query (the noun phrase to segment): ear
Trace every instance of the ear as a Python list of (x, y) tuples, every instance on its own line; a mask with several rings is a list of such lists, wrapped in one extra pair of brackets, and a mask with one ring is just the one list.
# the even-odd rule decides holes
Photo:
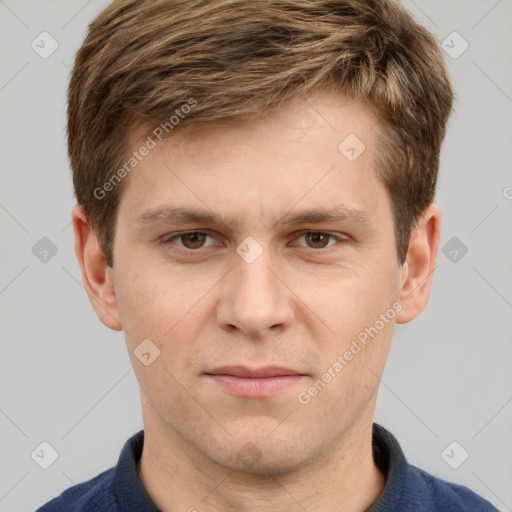
[(95, 235), (89, 224), (81, 206), (77, 205), (72, 210), (72, 219), (75, 242), (75, 253), (81, 270), (84, 287), (91, 303), (99, 319), (108, 327), (114, 330), (123, 330), (119, 317), (112, 270), (108, 265)]
[(417, 317), (424, 309), (428, 302), (430, 294), (440, 237), (440, 208), (433, 203), (424, 210), (417, 220), (417, 227), (412, 230), (407, 255), (401, 271), (400, 301), (403, 309), (396, 315), (396, 323), (406, 323)]

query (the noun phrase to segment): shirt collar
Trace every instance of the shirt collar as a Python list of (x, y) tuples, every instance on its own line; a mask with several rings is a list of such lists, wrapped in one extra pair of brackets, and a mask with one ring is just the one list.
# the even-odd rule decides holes
[(131, 511), (136, 510), (142, 512), (159, 512), (159, 510), (152, 501), (142, 485), (137, 469), (137, 464), (141, 457), (143, 448), (144, 438), (144, 430), (140, 430), (126, 442), (122, 449), (112, 482), (112, 490), (118, 504), (120, 511)]
[(374, 502), (365, 512), (387, 512), (390, 510), (396, 510), (402, 494), (402, 489), (407, 487), (408, 473), (409, 465), (401, 448), (396, 438), (388, 431), (384, 428), (374, 423), (373, 425), (372, 444), (374, 461), (379, 470), (383, 473), (386, 479), (385, 487)]

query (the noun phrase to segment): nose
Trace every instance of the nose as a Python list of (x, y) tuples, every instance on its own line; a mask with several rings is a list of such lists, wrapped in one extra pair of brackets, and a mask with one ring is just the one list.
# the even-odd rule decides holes
[(248, 337), (254, 339), (265, 337), (283, 330), (292, 323), (295, 315), (293, 304), (293, 295), (279, 271), (268, 249), (264, 249), (262, 253), (256, 260), (249, 263), (236, 253), (233, 258), (234, 267), (228, 274), (223, 284), (222, 293), (216, 312), (218, 325), (225, 329), (232, 331), (238, 330)]

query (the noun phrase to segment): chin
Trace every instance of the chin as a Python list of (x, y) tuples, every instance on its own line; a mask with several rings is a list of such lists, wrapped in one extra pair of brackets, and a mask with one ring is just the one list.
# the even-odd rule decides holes
[(289, 474), (308, 464), (314, 457), (314, 447), (310, 453), (305, 450), (306, 445), (298, 442), (297, 438), (291, 435), (286, 438), (272, 439), (265, 437), (252, 436), (243, 440), (238, 439), (234, 445), (226, 446), (215, 454), (210, 454), (210, 458), (216, 463), (228, 469), (250, 474), (264, 476)]
[(283, 454), (280, 456), (271, 450), (259, 450), (259, 456), (256, 460), (249, 457), (240, 459), (238, 452), (228, 463), (222, 465), (232, 470), (253, 475), (268, 476), (278, 476), (293, 473), (302, 467), (307, 462), (301, 458), (300, 454), (293, 454), (293, 456)]

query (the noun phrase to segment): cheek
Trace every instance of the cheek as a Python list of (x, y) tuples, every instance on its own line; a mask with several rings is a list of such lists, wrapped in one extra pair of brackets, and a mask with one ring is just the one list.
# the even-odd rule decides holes
[[(187, 279), (182, 273), (170, 272), (169, 266), (156, 264), (137, 267), (134, 262), (122, 276), (122, 285), (119, 290), (118, 299), (119, 311), (124, 328), (127, 346), (135, 368), (140, 367), (140, 362), (136, 360), (134, 352), (144, 339), (149, 339), (156, 346), (159, 352), (158, 358), (150, 365), (151, 372), (147, 372), (144, 367), (139, 370), (140, 377), (153, 387), (168, 386), (168, 380), (174, 376), (183, 381), (189, 371), (194, 352), (197, 348), (195, 342), (200, 336), (200, 332), (206, 321), (204, 307), (205, 301), (199, 300), (212, 285), (204, 277), (201, 285), (201, 275), (196, 279)], [(149, 376), (146, 380), (146, 372)]]
[(168, 264), (148, 264), (144, 261), (137, 262), (135, 259), (130, 261), (130, 265), (119, 269), (120, 284), (118, 298), (119, 313), (127, 332), (127, 337), (142, 336), (159, 339), (165, 336), (192, 308), (197, 299), (198, 292), (193, 285), (189, 286), (178, 271), (170, 271)]
[[(346, 341), (350, 338), (355, 337), (366, 328), (373, 326), (380, 316), (388, 311), (399, 297), (398, 272), (391, 268), (387, 270), (377, 265), (373, 266), (366, 266), (360, 271), (354, 272), (347, 276), (331, 279), (327, 284), (324, 293), (317, 296), (316, 306), (320, 317), (325, 318), (325, 322), (335, 333), (337, 337)], [(385, 330), (379, 323), (379, 330)], [(393, 316), (390, 312), (389, 316)]]
[[(317, 377), (324, 381), (331, 379), (325, 390), (321, 392), (317, 404), (320, 408), (325, 407), (328, 411), (332, 406), (341, 414), (350, 409), (363, 407), (375, 394), (378, 388), (379, 378), (384, 367), (394, 329), (394, 321), (397, 311), (397, 300), (399, 296), (398, 275), (392, 260), (384, 260), (389, 262), (387, 269), (382, 265), (364, 265), (364, 270), (330, 282), (327, 295), (321, 301), (322, 307), (319, 315), (334, 333), (317, 340), (317, 348), (321, 351), (322, 367)], [(330, 372), (334, 377), (324, 374)]]
[(128, 274), (124, 280), (124, 284), (118, 297), (118, 303), (120, 315), (126, 332), (126, 337), (133, 340), (135, 338), (146, 337), (151, 339), (159, 337), (159, 331), (158, 327), (165, 321), (161, 307), (162, 301), (159, 295), (161, 291), (159, 287), (155, 287), (150, 275), (132, 274)]

